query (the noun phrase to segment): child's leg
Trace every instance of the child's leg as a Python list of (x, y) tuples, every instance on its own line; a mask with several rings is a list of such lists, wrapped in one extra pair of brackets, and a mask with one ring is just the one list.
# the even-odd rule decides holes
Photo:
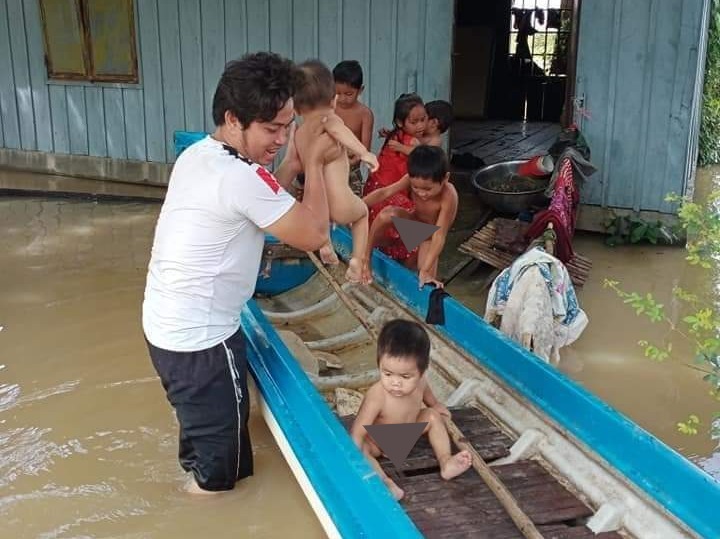
[[(428, 258), (428, 255), (431, 243), (430, 239), (429, 239), (422, 242), (418, 248), (417, 261), (417, 268), (424, 268)], [(440, 258), (436, 258), (431, 266), (430, 273), (433, 278), (437, 280), (437, 275), (439, 259)]]
[[(340, 262), (338, 258), (331, 241), (330, 240), (319, 249), (320, 258), (324, 264), (336, 265)], [(328, 227), (332, 227), (332, 223), (330, 223)], [(328, 238), (330, 235), (330, 230), (328, 233)]]
[(352, 240), (352, 253), (346, 274), (346, 278), (352, 282), (368, 284), (372, 281), (372, 275), (364, 271), (366, 266), (365, 261), (368, 239), (368, 210), (366, 206), (359, 197), (354, 196), (354, 205), (353, 212), (347, 216), (352, 218), (351, 224)]
[(425, 408), (420, 411), (417, 422), (427, 422), (426, 432), (441, 469), (441, 476), (447, 480), (454, 478), (466, 471), (472, 464), (472, 458), (469, 452), (465, 450), (461, 451), (454, 455), (451, 454), (450, 441), (443, 419), (438, 412), (430, 408)]
[(370, 227), (369, 232), (366, 253), (364, 257), (368, 273), (370, 273), (370, 267), (373, 248), (382, 245), (386, 230), (393, 225), (392, 217), (410, 218), (411, 214), (406, 210), (392, 206), (388, 206), (377, 214)]
[(368, 440), (364, 440), (362, 447), (362, 450), (369, 462), (389, 489), (396, 500), (400, 500), (404, 496), (404, 492), (393, 480), (389, 478), (380, 465), (377, 459), (382, 453), (376, 445)]

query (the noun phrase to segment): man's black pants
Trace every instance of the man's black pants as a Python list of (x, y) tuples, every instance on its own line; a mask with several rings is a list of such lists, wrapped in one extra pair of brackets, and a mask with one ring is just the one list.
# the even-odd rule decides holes
[(248, 426), (250, 402), (247, 386), (247, 368), (246, 345), (241, 328), (235, 334), (212, 348), (195, 352), (177, 352), (161, 349), (148, 342), (148, 348), (154, 366), (159, 375), (169, 401), (175, 410), (180, 427), (179, 438), (179, 461), (184, 470), (192, 472), (198, 485), (205, 490), (213, 491), (230, 490), (238, 480), (253, 474), (253, 458)]

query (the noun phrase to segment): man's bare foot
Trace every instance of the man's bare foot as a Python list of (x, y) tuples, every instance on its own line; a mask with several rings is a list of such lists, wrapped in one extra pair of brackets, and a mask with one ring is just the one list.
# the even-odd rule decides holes
[(364, 270), (364, 264), (360, 259), (353, 257), (348, 263), (348, 268), (346, 272), (345, 277), (348, 281), (354, 284), (369, 284), (365, 277)]
[(186, 484), (184, 488), (185, 491), (191, 494), (198, 495), (215, 495), (220, 493), (224, 491), (211, 491), (201, 488), (197, 483), (194, 478), (191, 478)]
[(340, 262), (331, 243), (328, 242), (320, 248), (319, 252), (321, 260), (325, 264), (332, 265), (336, 265)]
[(471, 455), (467, 450), (462, 450), (449, 458), (441, 465), (441, 477), (446, 480), (452, 479), (460, 475), (470, 468), (472, 464), (472, 459)]
[(384, 482), (391, 492), (395, 500), (401, 500), (404, 496), (404, 492), (395, 482), (388, 478)]

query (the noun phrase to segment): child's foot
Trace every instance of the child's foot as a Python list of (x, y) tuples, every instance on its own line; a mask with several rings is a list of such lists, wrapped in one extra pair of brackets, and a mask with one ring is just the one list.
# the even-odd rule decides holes
[(348, 263), (348, 268), (346, 272), (345, 277), (348, 281), (354, 284), (369, 284), (369, 281), (366, 279), (364, 271), (364, 264), (360, 259), (353, 257)]
[(468, 451), (464, 450), (452, 456), (444, 462), (441, 468), (441, 477), (446, 480), (452, 479), (460, 475), (470, 468), (472, 464), (472, 459), (471, 455)]
[(395, 500), (401, 500), (404, 496), (404, 492), (395, 482), (388, 478), (385, 481), (386, 486), (388, 487), (392, 494)]
[(336, 265), (340, 262), (331, 243), (327, 243), (321, 247), (319, 251), (321, 260), (325, 264), (332, 265)]

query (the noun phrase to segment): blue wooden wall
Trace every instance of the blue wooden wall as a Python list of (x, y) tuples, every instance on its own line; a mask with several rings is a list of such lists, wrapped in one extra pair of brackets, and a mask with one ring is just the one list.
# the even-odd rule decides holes
[(174, 130), (212, 130), (210, 110), (215, 86), (226, 62), (249, 51), (271, 50), (297, 60), (318, 56), (332, 68), (341, 59), (359, 59), (367, 76), (364, 99), (376, 114), (376, 125), (390, 125), (394, 98), (407, 90), (418, 91), (425, 99), (449, 98), (452, 21), (452, 1), (437, 0), (136, 0), (137, 47), (141, 80), (139, 85), (88, 84), (59, 83), (47, 80), (43, 57), (42, 28), (37, 0), (0, 0), (0, 147), (157, 162), (174, 161), (172, 134)]
[(696, 156), (698, 93), (704, 62), (704, 33), (707, 23), (708, 0), (582, 0), (576, 96), (583, 97), (589, 117), (576, 116), (593, 152), (593, 161), (601, 168), (586, 185), (582, 202), (607, 206), (668, 212), (672, 208), (663, 199), (668, 192), (684, 193), (693, 173)]

